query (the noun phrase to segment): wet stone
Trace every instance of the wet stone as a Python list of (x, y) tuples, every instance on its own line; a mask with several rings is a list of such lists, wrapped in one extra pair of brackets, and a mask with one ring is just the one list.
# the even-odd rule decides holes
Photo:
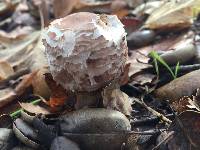
[(51, 146), (50, 150), (80, 150), (77, 144), (74, 142), (66, 138), (66, 137), (61, 136), (56, 138), (55, 138), (52, 143)]
[(65, 115), (61, 117), (60, 127), (61, 129), (61, 133), (104, 133), (123, 132), (129, 131), (131, 130), (131, 126), (129, 121), (125, 115), (118, 111), (105, 109), (101, 108), (96, 109), (92, 108), (94, 109), (84, 109), (72, 112)]

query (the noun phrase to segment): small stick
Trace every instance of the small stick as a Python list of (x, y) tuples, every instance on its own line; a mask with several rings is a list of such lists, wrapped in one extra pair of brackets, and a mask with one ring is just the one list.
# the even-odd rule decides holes
[(157, 143), (159, 144), (155, 146), (152, 150), (156, 150), (164, 143), (168, 141), (173, 137), (174, 133), (174, 131), (170, 131), (172, 132), (169, 132), (165, 138), (159, 143)]
[(145, 102), (139, 100), (139, 99), (134, 98), (133, 101), (134, 101), (141, 105), (153, 114), (165, 122), (166, 122), (167, 125), (171, 124), (173, 122), (171, 120), (167, 118), (162, 114), (156, 111), (150, 107), (145, 104), (147, 103), (143, 103)]
[[(161, 119), (156, 116), (154, 117), (155, 116), (152, 117), (138, 120), (131, 120), (131, 125), (134, 126), (141, 126), (147, 124), (155, 124), (159, 122), (160, 120)], [(174, 116), (174, 114), (167, 114), (166, 117), (173, 118)]]
[[(128, 133), (133, 134), (147, 135), (151, 135), (160, 134), (161, 132), (161, 130), (157, 130), (159, 129), (156, 130), (152, 130), (140, 132), (138, 131), (131, 131)], [(164, 130), (163, 129), (163, 131), (164, 131)]]

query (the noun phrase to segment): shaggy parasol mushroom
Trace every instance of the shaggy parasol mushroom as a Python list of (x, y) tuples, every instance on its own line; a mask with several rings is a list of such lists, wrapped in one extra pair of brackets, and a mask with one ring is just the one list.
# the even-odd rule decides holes
[(56, 83), (61, 85), (66, 91), (72, 91), (76, 93), (82, 92), (86, 92), (91, 93), (100, 90), (106, 86), (113, 80), (119, 81), (118, 80), (123, 73), (128, 55), (127, 54), (128, 51), (126, 39), (126, 34), (122, 24), (116, 16), (112, 15), (99, 15), (91, 13), (85, 12), (78, 13), (72, 14), (60, 19), (54, 20), (44, 32), (43, 44), (45, 45), (47, 58), (52, 76)]

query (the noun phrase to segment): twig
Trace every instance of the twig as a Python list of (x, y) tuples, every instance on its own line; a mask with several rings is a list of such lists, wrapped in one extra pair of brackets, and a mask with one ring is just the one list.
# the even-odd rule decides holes
[(172, 123), (172, 121), (164, 116), (164, 115), (156, 111), (150, 107), (145, 104), (147, 103), (143, 103), (145, 102), (139, 100), (139, 99), (134, 98), (133, 101), (134, 101), (141, 105), (149, 111), (154, 115), (161, 119), (163, 121), (168, 125)]
[(128, 133), (133, 134), (147, 135), (151, 135), (160, 134), (161, 132), (161, 130), (151, 130), (147, 131), (140, 132), (136, 131), (131, 131)]
[[(146, 118), (138, 120), (131, 120), (131, 125), (134, 126), (140, 126), (148, 124), (148, 125), (153, 124), (155, 124), (159, 122), (160, 120), (160, 118), (156, 116), (154, 118), (154, 116), (150, 118)], [(167, 114), (166, 117), (174, 118), (173, 117), (175, 116), (172, 114)]]
[(44, 29), (45, 25), (44, 15), (42, 9), (42, 4), (40, 4), (38, 8), (39, 10), (40, 18), (41, 26), (41, 30)]
[(159, 144), (155, 146), (152, 150), (157, 150), (162, 144), (167, 142), (168, 141), (173, 137), (174, 133), (174, 131), (170, 131), (172, 132), (169, 132), (165, 138), (159, 143), (157, 143)]

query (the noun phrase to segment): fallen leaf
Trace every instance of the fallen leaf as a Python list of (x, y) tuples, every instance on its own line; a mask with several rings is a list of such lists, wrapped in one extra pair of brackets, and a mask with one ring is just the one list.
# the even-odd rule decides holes
[[(33, 50), (33, 48), (37, 41), (40, 35), (40, 32), (36, 31), (22, 39), (21, 41), (17, 41), (15, 44), (15, 42), (11, 44), (9, 43), (5, 43), (6, 47), (6, 49), (1, 49), (0, 52), (0, 59), (2, 60), (6, 60), (9, 64), (10, 62), (11, 66), (15, 68), (15, 70), (17, 70), (23, 68), (32, 68), (30, 67), (34, 64), (30, 61), (33, 61), (33, 57), (34, 53), (36, 53), (36, 51), (32, 52)], [(34, 58), (35, 59), (37, 59), (34, 61), (43, 61), (39, 59)]]
[(190, 99), (189, 99), (188, 103), (189, 101), (189, 105), (186, 106), (191, 109), (195, 109), (200, 112), (200, 108), (198, 104), (197, 103), (196, 104), (194, 100)]
[(186, 106), (189, 108), (194, 109), (200, 112), (200, 89), (198, 88), (195, 95), (191, 97), (193, 98), (188, 100), (189, 104), (189, 105)]
[(142, 86), (146, 85), (151, 84), (154, 79), (156, 79), (156, 76), (153, 74), (148, 73), (144, 71), (145, 72), (141, 72), (137, 74), (133, 75), (129, 81), (130, 83), (131, 81), (131, 85), (138, 85)]
[(131, 56), (129, 58), (128, 63), (130, 63), (129, 72), (129, 83), (132, 85), (138, 85), (142, 86), (151, 84), (154, 79), (155, 79), (155, 75), (148, 73), (143, 69), (152, 68), (152, 67), (153, 66), (148, 63), (149, 59), (146, 55), (141, 53), (138, 51), (131, 51)]
[[(137, 51), (131, 51), (131, 55), (128, 59), (127, 63), (130, 63), (129, 72), (129, 78), (130, 78), (137, 73), (141, 72), (142, 70), (153, 66), (149, 64), (147, 64), (147, 63), (149, 59), (149, 58)], [(138, 59), (142, 61), (143, 62), (145, 63), (143, 63), (139, 62)]]
[(132, 17), (134, 16), (130, 17), (126, 16), (127, 17), (124, 17), (120, 19), (124, 26), (124, 27), (128, 34), (134, 31), (139, 27), (142, 22), (141, 20), (136, 17)]
[(9, 2), (3, 1), (0, 2), (0, 15), (2, 16), (6, 14), (6, 13), (13, 12), (16, 7), (20, 2), (20, 0), (13, 0)]
[(127, 9), (123, 9), (121, 10), (120, 10), (112, 12), (113, 15), (115, 15), (120, 19), (128, 15), (129, 11)]
[(153, 12), (145, 23), (143, 27), (146, 28), (160, 30), (169, 30), (175, 29), (173, 30), (178, 30), (190, 27), (191, 26), (193, 22), (192, 20), (194, 16), (193, 15), (193, 10), (195, 6), (200, 5), (200, 1), (192, 0), (183, 0), (183, 1), (176, 2), (178, 1), (173, 1), (167, 2), (165, 3)]
[(188, 96), (184, 96), (184, 97), (178, 100), (173, 102), (171, 105), (174, 110), (180, 114), (181, 113), (187, 110), (189, 110), (189, 108), (188, 107), (190, 98)]
[(79, 1), (80, 0), (61, 0), (58, 4), (57, 0), (54, 0), (53, 6), (54, 12), (55, 17), (57, 18), (61, 17), (65, 15), (68, 15), (71, 11), (72, 13), (72, 11), (75, 6)]
[(2, 107), (6, 105), (14, 100), (19, 96), (20, 96), (26, 91), (28, 87), (30, 87), (34, 76), (36, 75), (37, 71), (34, 72), (23, 76), (21, 82), (18, 83), (14, 89), (10, 88), (8, 88), (0, 90), (0, 107)]
[(50, 114), (50, 111), (44, 107), (38, 105), (34, 105), (30, 103), (19, 103), (22, 108), (26, 111), (33, 114), (44, 114), (45, 115)]
[(200, 106), (200, 89), (198, 88), (195, 95), (193, 97), (193, 101), (194, 101), (196, 105), (198, 105), (199, 108)]
[(127, 2), (123, 0), (112, 0), (111, 4), (111, 8), (112, 12), (118, 12), (125, 9), (127, 6)]
[(140, 17), (146, 14), (150, 15), (150, 14), (161, 6), (164, 2), (165, 1), (149, 1), (147, 2), (142, 4), (136, 7), (132, 12), (132, 14), (133, 14)]
[(14, 30), (8, 33), (2, 30), (0, 30), (0, 41), (4, 42), (5, 43), (12, 43), (13, 41), (16, 42), (17, 40), (21, 40), (25, 38), (28, 34), (32, 33), (34, 30), (33, 28), (29, 26), (24, 26), (26, 27), (18, 27)]
[(177, 43), (183, 39), (185, 35), (186, 34), (181, 34), (179, 35), (175, 35), (168, 37), (158, 40), (154, 41), (154, 43), (152, 43), (152, 44), (138, 49), (134, 49), (135, 52), (135, 50), (140, 52), (145, 55), (148, 55), (150, 51), (151, 52), (152, 50), (159, 51), (167, 51), (171, 48), (173, 47), (171, 46)]
[(36, 75), (33, 80), (33, 84), (34, 94), (38, 94), (42, 96), (42, 97), (49, 98), (49, 90), (47, 87), (46, 82), (45, 84), (43, 73), (45, 72), (47, 65), (47, 60), (44, 54), (45, 49), (42, 43), (41, 36), (41, 31), (36, 31), (29, 35), (28, 35), (23, 39), (19, 41), (12, 43), (7, 43), (6, 45), (7, 49), (0, 49), (0, 59), (9, 62), (13, 68), (17, 71), (22, 69), (23, 68), (27, 68), (31, 70), (31, 71), (40, 70)]
[(47, 73), (49, 71), (48, 68), (44, 68), (46, 67), (42, 68), (41, 68), (34, 77), (32, 81), (33, 91), (33, 92), (35, 95), (39, 95), (46, 99), (49, 99), (50, 95), (50, 90), (45, 81), (45, 73)]
[(55, 17), (58, 18), (63, 17), (67, 15), (72, 12), (83, 11), (83, 10), (86, 11), (96, 10), (104, 7), (109, 7), (110, 9), (111, 2), (107, 1), (108, 2), (101, 1), (95, 2), (97, 1), (89, 0), (61, 0), (59, 3), (55, 0), (54, 1), (53, 5), (54, 13)]
[(33, 72), (27, 75), (24, 75), (22, 80), (15, 88), (15, 92), (18, 96), (19, 95), (23, 94), (26, 89), (32, 85), (32, 81), (34, 77), (37, 73), (39, 71), (34, 71), (36, 72)]
[(9, 76), (12, 75), (13, 75), (14, 71), (13, 69), (8, 62), (4, 61), (0, 61), (0, 80), (5, 79)]
[(174, 120), (169, 128), (169, 131), (175, 131), (175, 136), (167, 143), (168, 145), (169, 150), (173, 150), (177, 149), (182, 150), (186, 150), (190, 149), (195, 150), (199, 149), (200, 145), (200, 113), (195, 111), (186, 111), (177, 116), (178, 120), (176, 119)]
[(13, 89), (9, 88), (1, 90), (0, 91), (0, 108), (6, 105), (11, 102), (15, 99), (17, 95), (14, 91)]
[(45, 80), (51, 92), (50, 100), (49, 103), (52, 108), (54, 108), (60, 106), (64, 106), (65, 103), (68, 98), (67, 91), (60, 85), (56, 83), (53, 79), (52, 75), (50, 73), (46, 73), (45, 76)]
[(144, 0), (126, 0), (126, 2), (127, 2), (129, 6), (133, 8), (138, 6), (143, 3), (144, 3)]

